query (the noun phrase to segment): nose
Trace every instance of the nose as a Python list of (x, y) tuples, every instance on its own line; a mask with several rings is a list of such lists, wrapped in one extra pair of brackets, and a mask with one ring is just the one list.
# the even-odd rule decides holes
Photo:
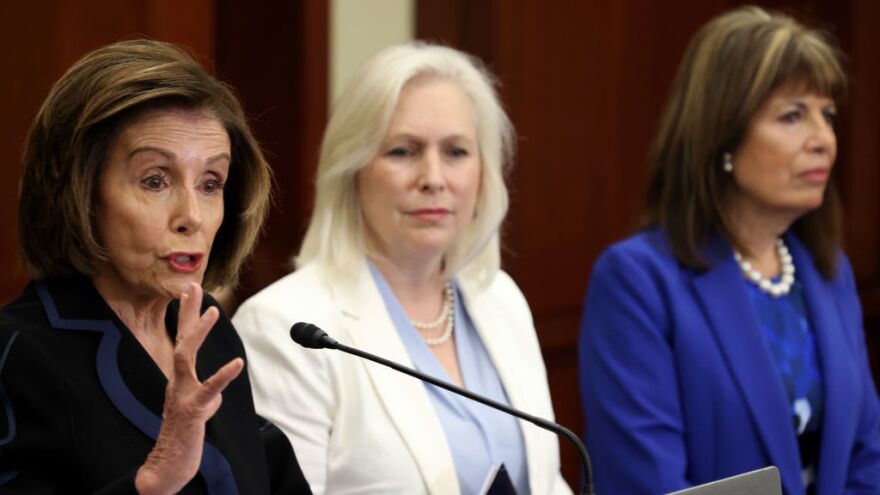
[(813, 118), (812, 132), (807, 142), (810, 151), (818, 153), (836, 153), (836, 134), (833, 126), (820, 111), (819, 114)]
[(172, 229), (176, 232), (184, 234), (191, 234), (199, 230), (202, 223), (201, 212), (196, 191), (188, 188), (181, 188), (176, 198), (175, 213), (172, 222)]
[(431, 151), (425, 153), (420, 161), (418, 171), (419, 172), (417, 186), (420, 191), (431, 192), (441, 191), (445, 186), (445, 179), (443, 173), (443, 163), (437, 152)]

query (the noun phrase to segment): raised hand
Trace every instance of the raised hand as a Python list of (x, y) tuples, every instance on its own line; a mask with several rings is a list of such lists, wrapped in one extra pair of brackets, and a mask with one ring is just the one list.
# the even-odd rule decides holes
[(142, 494), (167, 494), (179, 492), (196, 474), (202, 457), (206, 421), (214, 415), (222, 402), (222, 392), (228, 384), (238, 376), (244, 367), (244, 361), (240, 358), (233, 359), (204, 382), (199, 381), (195, 368), (197, 352), (219, 317), (218, 309), (212, 306), (199, 316), (203, 293), (199, 284), (191, 283), (181, 295), (177, 334), (174, 350), (173, 371), (166, 387), (162, 426), (155, 446), (137, 473), (135, 483), (137, 491)]

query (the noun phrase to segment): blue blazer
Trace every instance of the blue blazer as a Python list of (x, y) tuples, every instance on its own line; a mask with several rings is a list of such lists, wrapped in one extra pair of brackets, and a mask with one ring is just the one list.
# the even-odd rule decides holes
[[(678, 263), (661, 231), (651, 228), (611, 247), (596, 261), (586, 298), (579, 345), (581, 391), (586, 414), (586, 442), (593, 458), (597, 491), (606, 494), (664, 493), (775, 464), (780, 470), (785, 494), (804, 494), (799, 450), (786, 393), (749, 298), (745, 281), (726, 241), (716, 236), (704, 252), (711, 269), (695, 270)], [(880, 492), (880, 409), (866, 354), (860, 306), (849, 262), (841, 253), (838, 260), (838, 273), (832, 281), (820, 275), (807, 248), (792, 234), (784, 236), (795, 262), (818, 348), (825, 404), (817, 476), (817, 495)]]

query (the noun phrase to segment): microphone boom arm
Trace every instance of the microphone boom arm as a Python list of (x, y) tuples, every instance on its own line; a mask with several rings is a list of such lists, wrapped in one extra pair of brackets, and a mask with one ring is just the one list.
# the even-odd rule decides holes
[(465, 389), (424, 374), (419, 373), (412, 369), (391, 361), (362, 351), (358, 349), (341, 344), (334, 340), (327, 339), (331, 341), (324, 341), (326, 347), (336, 349), (374, 362), (391, 368), (418, 379), (427, 381), (433, 385), (463, 396), (488, 406), (505, 412), (549, 431), (563, 435), (568, 441), (574, 445), (585, 469), (585, 478), (582, 484), (581, 494), (595, 494), (592, 479), (592, 467), (585, 447), (578, 437), (569, 429), (541, 418), (530, 415), (488, 398), (473, 393)]

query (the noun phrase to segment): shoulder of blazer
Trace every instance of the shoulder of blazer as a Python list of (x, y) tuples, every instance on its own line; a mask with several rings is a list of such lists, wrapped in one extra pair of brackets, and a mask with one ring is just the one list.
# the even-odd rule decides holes
[(656, 264), (669, 265), (679, 264), (664, 233), (658, 228), (651, 228), (639, 232), (631, 236), (612, 244), (602, 252), (596, 262), (597, 266), (607, 259), (624, 257), (632, 259), (642, 266)]
[(486, 301), (490, 303), (503, 304), (515, 304), (515, 308), (523, 308), (528, 309), (528, 305), (524, 295), (518, 286), (510, 276), (510, 275), (500, 269), (487, 286), (481, 287), (477, 282), (465, 277), (458, 278), (459, 289), (468, 300), (478, 301)]
[(283, 318), (297, 317), (301, 320), (307, 320), (317, 315), (324, 314), (333, 310), (332, 292), (328, 285), (322, 272), (318, 266), (307, 265), (282, 277), (249, 298), (241, 304), (233, 318), (233, 322), (238, 326), (244, 315), (260, 314), (260, 319)]
[(472, 321), (484, 339), (501, 330), (509, 337), (514, 336), (522, 337), (530, 345), (537, 345), (537, 338), (532, 315), (528, 302), (518, 286), (508, 274), (500, 270), (487, 287), (482, 287), (474, 282), (464, 278), (458, 281), (464, 305)]
[(607, 248), (599, 255), (592, 268), (587, 296), (603, 298), (606, 291), (612, 287), (619, 288), (625, 287), (628, 294), (644, 294), (648, 291), (660, 293), (665, 291), (664, 287), (679, 287), (701, 272), (689, 269), (679, 263), (665, 237), (659, 229), (648, 229), (613, 244)]

